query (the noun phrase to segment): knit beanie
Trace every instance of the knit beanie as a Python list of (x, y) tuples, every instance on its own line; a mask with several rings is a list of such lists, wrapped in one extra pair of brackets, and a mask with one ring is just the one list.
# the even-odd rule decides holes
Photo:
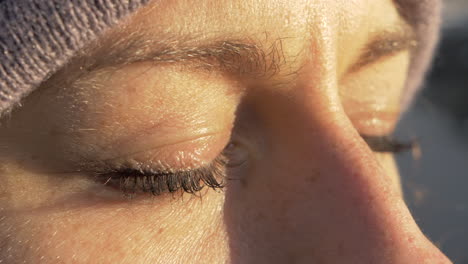
[[(105, 31), (142, 6), (150, 0), (0, 0), (0, 115), (17, 103), (68, 62), (78, 51), (101, 35)], [(440, 8), (440, 0), (394, 0), (401, 9), (402, 14), (416, 29), (419, 44), (413, 56), (406, 86), (406, 92), (403, 97), (403, 107), (407, 106), (420, 86), (431, 59), (438, 35)]]
[(150, 0), (0, 0), (0, 114), (11, 107), (36, 88), (44, 81), (62, 67), (83, 47), (94, 40), (107, 29), (111, 27), (148, 2)]

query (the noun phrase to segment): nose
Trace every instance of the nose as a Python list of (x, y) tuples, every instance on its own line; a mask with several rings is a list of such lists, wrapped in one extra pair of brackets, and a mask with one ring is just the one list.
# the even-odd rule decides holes
[(296, 89), (295, 92), (285, 94), (277, 93), (271, 94), (263, 93), (255, 100), (251, 111), (257, 113), (262, 137), (259, 154), (250, 164), (240, 183), (233, 183), (228, 190), (225, 207), (227, 228), (230, 241), (232, 263), (386, 263), (397, 264), (420, 263), (452, 263), (421, 232), (411, 215), (393, 181), (381, 167), (372, 152), (332, 97), (323, 91), (309, 92), (315, 89)]

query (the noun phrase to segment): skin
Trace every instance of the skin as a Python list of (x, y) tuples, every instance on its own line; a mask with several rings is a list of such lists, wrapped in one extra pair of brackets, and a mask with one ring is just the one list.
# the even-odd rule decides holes
[[(114, 45), (118, 46), (134, 38), (133, 32), (140, 32), (148, 40), (196, 36), (190, 44), (203, 45), (213, 40), (248, 39), (266, 50), (279, 46), (283, 61), (274, 75), (262, 78), (214, 67), (201, 67), (195, 62), (186, 61), (158, 64), (144, 61), (117, 66), (112, 64), (83, 72), (79, 60), (58, 73), (24, 101), (23, 106), (4, 117), (0, 131), (0, 260), (4, 263), (393, 263), (451, 263), (422, 233), (402, 200), (397, 170), (391, 153), (374, 154), (359, 134), (385, 135), (391, 132), (397, 121), (410, 57), (409, 49), (394, 53), (358, 67), (353, 67), (373, 33), (395, 29), (402, 21), (392, 0), (315, 1), (273, 1), (185, 0), (180, 1), (155, 1), (107, 33), (82, 54), (82, 62), (102, 55)], [(139, 193), (130, 199), (119, 190), (96, 181), (92, 172), (106, 166), (120, 167), (133, 166), (172, 171), (189, 170), (210, 164), (229, 142), (234, 142), (228, 156), (231, 162), (225, 172), (229, 179), (224, 190), (204, 189), (196, 195), (176, 193), (157, 196)], [(101, 51), (87, 58), (87, 51)]]

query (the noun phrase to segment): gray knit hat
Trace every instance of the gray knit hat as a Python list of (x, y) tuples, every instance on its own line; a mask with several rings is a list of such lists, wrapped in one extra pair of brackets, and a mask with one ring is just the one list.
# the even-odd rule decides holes
[(150, 0), (0, 0), (0, 113), (8, 109), (37, 87), (45, 80), (66, 64), (74, 55), (80, 49), (93, 40), (106, 29), (110, 27), (149, 1)]
[[(150, 0), (0, 0), (0, 114), (18, 102), (64, 65), (74, 56), (76, 52), (95, 39), (105, 30), (113, 25), (148, 2)], [(438, 35), (440, 4), (440, 0), (395, 0), (400, 6), (404, 15), (416, 28), (419, 40), (419, 46), (413, 59), (407, 85), (407, 91), (402, 104), (407, 105), (420, 85), (431, 59)]]

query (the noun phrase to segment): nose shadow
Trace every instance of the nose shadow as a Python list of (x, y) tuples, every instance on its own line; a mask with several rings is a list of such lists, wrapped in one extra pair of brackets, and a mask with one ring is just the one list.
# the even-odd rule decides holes
[[(229, 256), (231, 263), (239, 264), (256, 263), (297, 263), (302, 256), (289, 256), (284, 252), (288, 250), (282, 246), (289, 243), (287, 238), (282, 239), (280, 230), (276, 230), (275, 226), (291, 225), (288, 223), (281, 223), (283, 209), (274, 202), (277, 198), (267, 197), (275, 193), (269, 191), (265, 193), (265, 186), (270, 183), (263, 181), (269, 177), (262, 176), (260, 180), (254, 178), (258, 176), (258, 169), (253, 162), (248, 164), (237, 172), (229, 173), (225, 190), (224, 217), (224, 222), (228, 238)], [(237, 109), (233, 135), (240, 133), (248, 133), (247, 138), (257, 142), (252, 143), (263, 151), (268, 151), (269, 145), (275, 144), (275, 140), (264, 134), (265, 128), (271, 125), (261, 118), (256, 105), (249, 101), (241, 103)], [(264, 93), (261, 100), (266, 100), (268, 104), (276, 103), (275, 108), (288, 107), (286, 111), (279, 120), (285, 119), (284, 125), (292, 121), (288, 113), (295, 113), (294, 120), (301, 120), (306, 115), (300, 104), (294, 104), (290, 98), (283, 98), (277, 95)], [(257, 190), (259, 186), (263, 190)]]

